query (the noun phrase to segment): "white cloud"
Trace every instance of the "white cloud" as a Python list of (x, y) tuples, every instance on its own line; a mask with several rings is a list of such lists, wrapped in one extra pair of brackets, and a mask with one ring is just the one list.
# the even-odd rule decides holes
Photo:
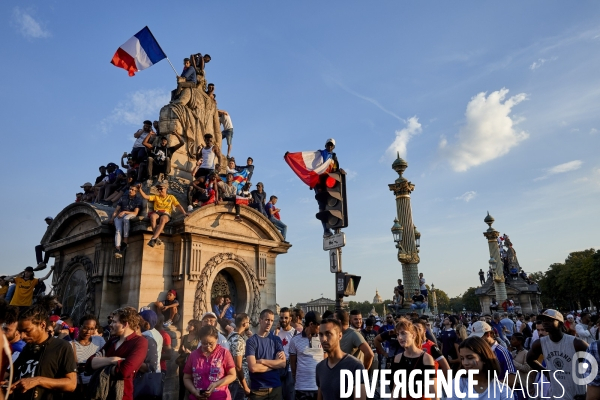
[(406, 120), (406, 127), (400, 130), (395, 132), (396, 136), (392, 144), (388, 148), (385, 153), (385, 157), (382, 157), (382, 161), (386, 158), (395, 158), (398, 152), (401, 157), (406, 157), (407, 149), (407, 145), (411, 138), (416, 135), (422, 133), (422, 125), (418, 121), (418, 117), (414, 116)]
[(151, 89), (149, 90), (141, 90), (128, 94), (126, 101), (120, 101), (109, 116), (102, 121), (101, 125), (104, 132), (109, 131), (113, 125), (120, 125), (120, 124), (141, 126), (142, 122), (147, 119), (152, 120), (157, 120), (160, 109), (170, 101), (170, 94), (164, 90), (158, 89)]
[(466, 192), (460, 196), (456, 197), (455, 200), (463, 200), (466, 202), (468, 202), (474, 198), (478, 194), (474, 191), (468, 191)]
[(590, 130), (590, 134), (594, 134), (598, 133), (598, 130), (596, 128), (593, 128)]
[(533, 71), (539, 68), (545, 64), (546, 62), (553, 61), (557, 60), (557, 57), (553, 57), (549, 59), (545, 59), (541, 58), (534, 62), (529, 66), (529, 69)]
[(357, 176), (357, 172), (356, 171), (345, 168), (344, 169), (345, 173), (346, 171), (346, 176), (347, 180), (351, 180), (355, 178)]
[[(486, 93), (482, 92), (473, 97), (467, 105), (465, 114), (466, 122), (461, 128), (457, 136), (456, 143), (445, 145), (444, 151), (448, 157), (450, 163), (455, 171), (465, 171), (472, 167), (479, 165), (505, 155), (514, 147), (529, 136), (525, 131), (519, 131), (514, 128), (521, 119), (515, 119), (510, 116), (513, 107), (527, 99), (526, 93), (520, 93), (505, 100), (509, 89), (503, 88), (501, 90), (493, 92), (486, 97)], [(442, 140), (440, 146), (444, 145)]]
[(17, 7), (15, 7), (13, 11), (13, 21), (15, 25), (19, 31), (22, 35), (28, 38), (44, 38), (50, 36), (50, 32), (42, 27), (39, 22), (34, 19), (30, 14), (24, 11)]
[(572, 161), (557, 165), (546, 170), (546, 174), (540, 177), (533, 179), (536, 181), (545, 179), (553, 175), (564, 173), (577, 170), (582, 167), (583, 161), (579, 160)]

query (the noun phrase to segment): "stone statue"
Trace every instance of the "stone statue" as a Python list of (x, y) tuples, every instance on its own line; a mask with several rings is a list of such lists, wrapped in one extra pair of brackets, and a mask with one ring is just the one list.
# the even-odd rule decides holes
[[(172, 170), (175, 176), (189, 180), (193, 179), (191, 174), (194, 168), (198, 150), (203, 144), (203, 136), (208, 133), (214, 137), (214, 145), (221, 149), (222, 140), (216, 102), (205, 93), (204, 89), (205, 81), (203, 71), (196, 87), (183, 88), (177, 96), (160, 110), (158, 129), (162, 135), (168, 135), (174, 132), (181, 134), (186, 142), (186, 146), (175, 153), (172, 158)], [(222, 156), (218, 164), (224, 167), (227, 163)]]

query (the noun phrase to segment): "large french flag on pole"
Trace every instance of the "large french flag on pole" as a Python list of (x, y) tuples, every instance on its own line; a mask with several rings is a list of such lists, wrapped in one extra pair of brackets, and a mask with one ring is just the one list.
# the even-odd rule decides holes
[(312, 189), (319, 183), (319, 176), (331, 170), (334, 165), (331, 154), (323, 150), (319, 150), (315, 151), (299, 152), (291, 153), (289, 152), (285, 154), (284, 159), (298, 177)]
[(167, 57), (147, 26), (119, 47), (112, 59), (111, 63), (118, 67), (128, 70), (129, 76), (134, 76), (135, 72), (143, 70), (157, 63)]

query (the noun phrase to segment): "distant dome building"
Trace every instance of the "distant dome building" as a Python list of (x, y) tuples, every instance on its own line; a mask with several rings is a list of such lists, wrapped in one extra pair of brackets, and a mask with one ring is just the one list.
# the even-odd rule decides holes
[(383, 300), (379, 294), (377, 288), (376, 290), (376, 294), (373, 300), (373, 304), (379, 304), (383, 303)]

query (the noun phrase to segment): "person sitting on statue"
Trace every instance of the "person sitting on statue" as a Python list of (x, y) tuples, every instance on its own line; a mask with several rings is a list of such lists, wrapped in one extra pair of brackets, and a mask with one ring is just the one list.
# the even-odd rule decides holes
[(152, 133), (152, 122), (146, 119), (143, 123), (143, 128), (138, 130), (134, 135), (135, 141), (132, 148), (131, 155), (133, 159), (136, 163), (141, 163), (147, 159), (147, 153), (146, 148), (143, 144), (146, 137)]
[(204, 76), (204, 72), (205, 64), (210, 62), (211, 61), (211, 57), (209, 54), (205, 54), (203, 57), (201, 53), (196, 53), (198, 54), (193, 55), (191, 60), (196, 70), (197, 74)]
[(86, 182), (86, 183), (80, 187), (84, 189), (83, 195), (81, 201), (89, 203), (93, 203), (95, 195), (91, 182)]
[(188, 211), (192, 211), (193, 207), (197, 207), (201, 204), (209, 200), (208, 191), (206, 185), (206, 176), (200, 176), (193, 181), (189, 188), (188, 197)]
[(195, 88), (197, 85), (197, 76), (195, 68), (191, 67), (191, 62), (189, 58), (184, 58), (183, 62), (184, 64), (184, 68), (181, 75), (177, 77), (177, 82), (178, 84), (174, 98), (178, 96), (184, 88)]
[(266, 204), (265, 209), (268, 215), (268, 217), (271, 222), (281, 233), (283, 237), (284, 241), (286, 241), (287, 225), (281, 222), (279, 215), (280, 209), (275, 206), (278, 200), (277, 196), (274, 195), (270, 196), (270, 201)]
[(159, 195), (147, 195), (141, 188), (141, 184), (138, 184), (138, 188), (141, 196), (145, 199), (153, 203), (153, 211), (148, 215), (150, 219), (153, 232), (151, 239), (148, 243), (149, 247), (154, 247), (156, 243), (161, 244), (159, 237), (163, 230), (166, 224), (171, 218), (171, 212), (176, 208), (180, 210), (184, 217), (188, 217), (188, 214), (174, 196), (167, 194), (168, 184), (167, 182), (160, 182), (156, 185)]
[(425, 297), (421, 294), (419, 289), (415, 289), (412, 298), (413, 304), (411, 304), (411, 309), (414, 310), (420, 309), (424, 309), (428, 306), (425, 302)]
[(176, 298), (177, 294), (176, 290), (172, 289), (166, 293), (166, 298), (163, 302), (159, 301), (155, 302), (156, 309), (163, 314), (165, 322), (163, 324), (164, 327), (167, 327), (175, 323), (177, 323), (180, 317), (178, 313), (179, 302)]
[(495, 298), (493, 298), (490, 303), (490, 313), (493, 313), (498, 311), (499, 307), (499, 305)]
[(262, 182), (258, 182), (255, 190), (251, 191), (252, 200), (249, 206), (257, 210), (267, 218), (269, 217), (265, 209), (266, 199), (266, 194), (264, 191), (264, 186)]
[(247, 165), (243, 166), (237, 166), (236, 164), (235, 168), (237, 172), (241, 172), (245, 169), (248, 171), (247, 182), (251, 182), (252, 175), (254, 170), (253, 159), (252, 157), (248, 157), (247, 161)]
[(221, 125), (223, 126), (222, 137), (224, 139), (227, 141), (227, 158), (229, 158), (231, 150), (233, 134), (234, 134), (233, 127), (230, 116), (227, 111), (223, 110), (218, 110), (219, 120)]
[(221, 154), (218, 147), (214, 145), (214, 139), (212, 134), (208, 133), (204, 135), (205, 145), (200, 148), (197, 155), (197, 158), (202, 159), (202, 163), (198, 169), (195, 175), (196, 177), (201, 176), (206, 176), (215, 171), (216, 164), (220, 161)]
[(144, 146), (150, 150), (147, 167), (148, 171), (149, 179), (153, 179), (161, 174), (165, 177), (170, 174), (171, 166), (171, 160), (172, 156), (178, 149), (182, 147), (185, 143), (181, 135), (176, 132), (172, 132), (172, 135), (176, 136), (179, 142), (176, 146), (168, 146), (169, 140), (165, 135), (160, 137), (156, 146), (152, 146), (150, 142), (152, 136), (148, 135), (144, 141)]
[[(218, 181), (219, 193), (219, 200), (222, 201), (232, 202), (235, 204), (237, 189), (233, 184), (233, 179), (234, 177), (232, 173), (228, 173), (226, 176), (226, 183), (221, 180)], [(236, 211), (239, 215), (239, 209), (238, 211), (239, 206), (236, 205)]]
[(129, 234), (130, 219), (136, 217), (142, 207), (142, 203), (140, 198), (137, 195), (138, 190), (136, 186), (130, 186), (128, 189), (128, 194), (122, 197), (117, 204), (115, 209), (109, 221), (109, 224), (115, 223), (115, 250), (114, 254), (115, 258), (123, 258), (123, 253), (127, 245)]
[(207, 87), (207, 89), (206, 93), (208, 96), (214, 100), (216, 97), (215, 92), (214, 94), (215, 87), (213, 83), (209, 83)]
[(397, 282), (399, 284), (395, 287), (394, 291), (396, 291), (397, 290), (399, 295), (401, 296), (401, 307), (404, 307), (405, 293), (404, 289), (404, 285), (402, 283), (402, 279), (398, 279)]
[(229, 173), (234, 174), (238, 173), (235, 163), (235, 158), (233, 157), (229, 158), (228, 156), (228, 164), (226, 169), (226, 173), (229, 174)]

